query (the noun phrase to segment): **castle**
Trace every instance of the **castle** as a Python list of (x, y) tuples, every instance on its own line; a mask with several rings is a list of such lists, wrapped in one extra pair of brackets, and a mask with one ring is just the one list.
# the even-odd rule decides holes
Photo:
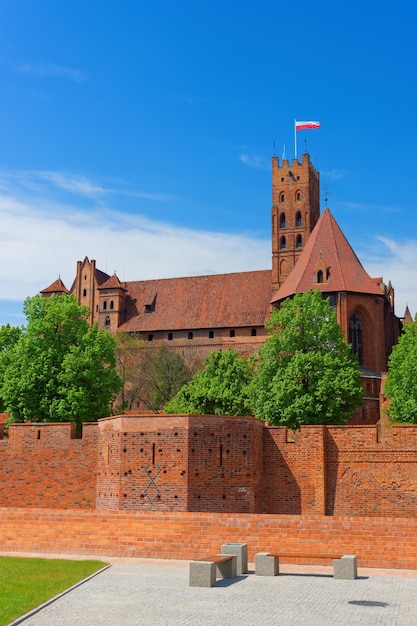
[(400, 320), (394, 315), (394, 290), (366, 273), (327, 207), (320, 216), (319, 201), (319, 175), (305, 153), (301, 162), (272, 159), (272, 270), (174, 279), (123, 282), (98, 270), (94, 260), (78, 261), (76, 278), (69, 291), (59, 279), (41, 293), (46, 297), (54, 293), (72, 293), (91, 310), (90, 320), (111, 331), (137, 332), (150, 346), (165, 341), (183, 353), (203, 356), (212, 350), (230, 346), (245, 354), (255, 350), (266, 340), (264, 325), (272, 307), (299, 291), (315, 288), (328, 296), (344, 334), (360, 361), (367, 400), (359, 425), (339, 426), (304, 426), (295, 434), (282, 427), (273, 427), (252, 417), (119, 415), (84, 424), (80, 438), (73, 423), (11, 424), (6, 438), (0, 423), (0, 518), (4, 550), (189, 559), (214, 551), (225, 542), (247, 542), (249, 557), (277, 546), (292, 553), (303, 546), (307, 553), (324, 551), (358, 554), (359, 566), (407, 568), (416, 569), (415, 535), (417, 531), (416, 426), (392, 425), (387, 429), (379, 418), (379, 388), (388, 355), (400, 332)]
[(47, 298), (53, 293), (70, 293), (91, 310), (90, 321), (112, 332), (121, 331), (138, 334), (149, 345), (165, 342), (178, 351), (190, 362), (201, 361), (209, 352), (230, 347), (244, 354), (256, 351), (266, 339), (265, 325), (272, 307), (299, 292), (317, 288), (330, 300), (346, 340), (360, 361), (366, 403), (354, 419), (361, 423), (376, 423), (379, 418), (379, 400), (381, 373), (386, 371), (388, 357), (399, 336), (401, 323), (394, 311), (394, 290), (390, 282), (386, 286), (380, 278), (371, 278), (364, 269), (328, 208), (320, 214), (320, 186), (319, 175), (306, 152), (300, 162), (296, 159), (279, 161), (278, 157), (272, 157), (272, 270), (152, 280), (121, 282), (117, 275), (110, 276), (97, 268), (95, 260), (78, 261), (75, 279), (69, 291), (59, 279), (41, 292)]

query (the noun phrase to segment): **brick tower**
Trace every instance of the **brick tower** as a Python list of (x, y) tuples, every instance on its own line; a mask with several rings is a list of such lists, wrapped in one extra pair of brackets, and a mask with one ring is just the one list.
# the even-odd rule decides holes
[(284, 160), (280, 166), (278, 157), (272, 157), (272, 282), (274, 291), (280, 288), (293, 268), (303, 249), (320, 215), (320, 204), (319, 173), (310, 162), (309, 154), (303, 153), (301, 163), (295, 158), (290, 165), (288, 160)]

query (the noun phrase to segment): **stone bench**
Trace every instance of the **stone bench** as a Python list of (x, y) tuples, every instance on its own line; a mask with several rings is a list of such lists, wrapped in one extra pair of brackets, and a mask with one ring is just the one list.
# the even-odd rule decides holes
[(279, 558), (292, 558), (315, 559), (326, 559), (333, 560), (334, 572), (334, 578), (352, 580), (357, 578), (357, 556), (352, 555), (307, 553), (285, 552), (278, 551), (274, 553), (265, 552), (256, 554), (255, 560), (255, 574), (262, 576), (275, 576), (279, 574)]
[(189, 578), (189, 586), (212, 587), (215, 585), (217, 577), (230, 579), (236, 577), (237, 573), (236, 574), (237, 559), (236, 555), (217, 554), (200, 559), (190, 561)]

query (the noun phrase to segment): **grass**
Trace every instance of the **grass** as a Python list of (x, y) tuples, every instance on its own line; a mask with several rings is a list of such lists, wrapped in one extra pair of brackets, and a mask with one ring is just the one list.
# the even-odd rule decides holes
[(85, 560), (81, 561), (57, 559), (29, 558), (10, 557), (0, 557), (0, 626), (5, 626), (15, 619), (96, 572), (107, 564), (99, 561)]

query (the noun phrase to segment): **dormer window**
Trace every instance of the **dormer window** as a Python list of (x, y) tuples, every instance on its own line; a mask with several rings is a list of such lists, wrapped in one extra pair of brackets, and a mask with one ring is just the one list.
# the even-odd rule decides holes
[(144, 308), (144, 312), (145, 314), (149, 314), (153, 312), (155, 309), (156, 297), (156, 293), (151, 300), (150, 298), (145, 301)]
[(153, 309), (152, 308), (152, 304), (145, 304), (145, 313), (147, 314), (151, 313)]
[(318, 270), (317, 275), (317, 283), (323, 283), (323, 272), (322, 270)]

